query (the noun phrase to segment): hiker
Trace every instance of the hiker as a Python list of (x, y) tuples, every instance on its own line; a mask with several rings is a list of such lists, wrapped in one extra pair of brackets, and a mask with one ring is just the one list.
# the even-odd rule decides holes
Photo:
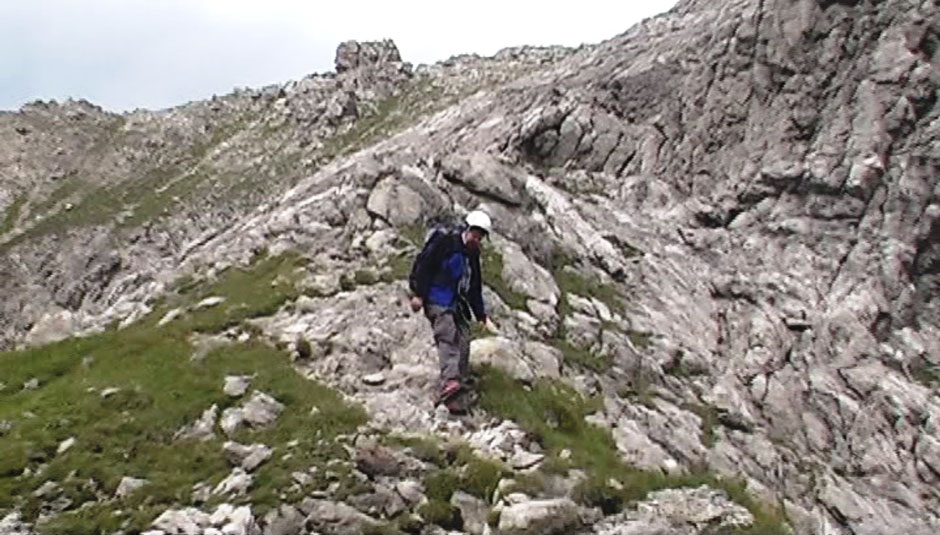
[(470, 335), (469, 325), (470, 313), (492, 333), (498, 329), (486, 313), (482, 296), (482, 284), (480, 262), (480, 251), (483, 239), (488, 236), (492, 225), (490, 217), (484, 212), (477, 210), (469, 213), (465, 219), (465, 225), (455, 228), (435, 230), (426, 241), (423, 249), (414, 262), (409, 282), (412, 295), (410, 302), (413, 312), (423, 309), (431, 325), (440, 360), (440, 387), (437, 403), (443, 403), (453, 414), (466, 411), (460, 402), (460, 395), (467, 387)]

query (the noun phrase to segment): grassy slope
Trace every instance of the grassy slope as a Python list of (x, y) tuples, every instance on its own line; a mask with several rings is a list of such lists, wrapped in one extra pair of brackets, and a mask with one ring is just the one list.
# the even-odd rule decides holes
[[(261, 442), (275, 448), (274, 456), (258, 470), (250, 501), (263, 506), (277, 504), (279, 490), (289, 488), (291, 473), (343, 454), (330, 439), (353, 430), (366, 419), (361, 408), (348, 405), (331, 389), (298, 376), (286, 355), (259, 342), (230, 343), (194, 360), (189, 337), (193, 331), (218, 332), (249, 317), (270, 313), (293, 294), (291, 279), (299, 260), (291, 256), (259, 259), (250, 270), (231, 270), (216, 284), (193, 288), (176, 298), (177, 304), (191, 303), (205, 295), (225, 296), (227, 302), (217, 307), (189, 313), (162, 327), (155, 326), (167, 305), (147, 319), (128, 328), (30, 350), (0, 354), (0, 366), (6, 386), (0, 393), (0, 419), (12, 424), (0, 442), (0, 510), (20, 506), (30, 520), (38, 516), (42, 501), (31, 494), (47, 480), (59, 482), (72, 503), (68, 512), (42, 528), (45, 533), (97, 533), (127, 527), (139, 530), (161, 510), (174, 504), (189, 503), (193, 485), (199, 482), (217, 483), (231, 470), (222, 455), (222, 435), (206, 442), (172, 440), (174, 433), (215, 403), (221, 409), (240, 403), (221, 392), (226, 374), (255, 375), (252, 388), (269, 393), (287, 407), (274, 428), (240, 431), (234, 439), (243, 443)], [(77, 510), (82, 503), (112, 496), (122, 476), (146, 478), (152, 483), (121, 502)], [(63, 454), (56, 454), (58, 444), (73, 436), (76, 444)], [(32, 379), (40, 381), (37, 390), (24, 390), (20, 386)], [(119, 388), (120, 392), (105, 398), (100, 393), (107, 388)], [(115, 509), (126, 509), (126, 515), (112, 516)], [(22, 477), (25, 469), (36, 475)]]

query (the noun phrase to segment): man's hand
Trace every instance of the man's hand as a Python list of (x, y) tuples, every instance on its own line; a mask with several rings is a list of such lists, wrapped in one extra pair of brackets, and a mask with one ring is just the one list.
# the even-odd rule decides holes
[(416, 313), (421, 310), (423, 304), (423, 300), (418, 296), (412, 296), (410, 300), (410, 304), (412, 311)]
[(497, 325), (488, 317), (484, 321), (484, 329), (493, 334), (498, 334), (499, 330)]

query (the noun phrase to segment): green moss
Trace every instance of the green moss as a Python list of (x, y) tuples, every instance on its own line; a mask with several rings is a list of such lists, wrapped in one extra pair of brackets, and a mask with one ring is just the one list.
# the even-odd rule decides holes
[(415, 534), (420, 533), (420, 532), (424, 525), (420, 517), (415, 515), (406, 513), (399, 516), (394, 521), (397, 528), (404, 533)]
[(0, 235), (4, 234), (13, 229), (18, 218), (22, 207), (25, 203), (26, 199), (26, 195), (18, 195), (8, 208), (4, 212), (2, 221), (0, 221)]
[(432, 499), (418, 508), (418, 514), (427, 522), (431, 524), (435, 524), (443, 528), (451, 530), (460, 530), (463, 526), (463, 521), (459, 509), (447, 502)]
[(564, 324), (564, 317), (570, 313), (570, 307), (566, 293), (562, 293), (558, 305), (558, 312), (561, 320), (554, 334), (547, 342), (562, 352), (565, 364), (580, 367), (597, 372), (602, 372), (610, 368), (611, 362), (609, 358), (598, 354), (590, 349), (577, 346), (569, 341), (567, 335), (567, 329)]
[(460, 450), (455, 464), (461, 465), (459, 483), (460, 489), (485, 501), (489, 501), (502, 478), (507, 477), (512, 473), (503, 464), (494, 460), (478, 457), (469, 447), (465, 446)]
[(746, 508), (754, 518), (754, 522), (749, 526), (727, 530), (720, 535), (792, 535), (792, 531), (787, 527), (786, 520), (783, 510), (779, 507), (770, 506), (754, 499), (752, 495), (747, 491), (746, 483), (739, 479), (710, 478), (707, 484), (712, 487), (724, 490), (732, 501)]
[(429, 437), (413, 436), (391, 435), (388, 440), (392, 443), (407, 448), (409, 453), (420, 460), (440, 466), (444, 465), (446, 461), (445, 457), (436, 439)]
[(379, 282), (379, 277), (372, 269), (359, 269), (354, 273), (353, 281), (356, 286), (373, 285)]
[(410, 276), (413, 260), (412, 256), (406, 251), (391, 256), (388, 260), (387, 269), (383, 270), (380, 276), (381, 282), (389, 283), (407, 279)]
[(377, 524), (368, 524), (361, 527), (362, 535), (404, 535), (398, 524), (390, 523), (379, 523)]
[(928, 388), (935, 388), (940, 382), (940, 370), (933, 364), (923, 359), (918, 359), (910, 365), (909, 369), (912, 377), (920, 384)]
[(563, 294), (573, 294), (581, 296), (594, 298), (605, 304), (612, 312), (622, 315), (626, 315), (626, 304), (620, 291), (614, 284), (606, 283), (592, 277), (586, 277), (571, 269), (559, 269), (554, 272), (555, 280)]
[(521, 473), (513, 474), (512, 482), (505, 488), (505, 494), (517, 493), (523, 493), (532, 497), (540, 497), (545, 491), (547, 486), (546, 483), (547, 474), (551, 474), (556, 473), (565, 474), (570, 467), (570, 463), (565, 463), (563, 471), (559, 469), (563, 465), (555, 464), (559, 460), (557, 456), (548, 456), (542, 463), (537, 471), (526, 473)]
[(411, 245), (417, 248), (421, 248), (423, 245), (426, 238), (427, 229), (422, 225), (418, 223), (414, 223), (401, 226), (396, 229), (400, 237), (402, 238)]

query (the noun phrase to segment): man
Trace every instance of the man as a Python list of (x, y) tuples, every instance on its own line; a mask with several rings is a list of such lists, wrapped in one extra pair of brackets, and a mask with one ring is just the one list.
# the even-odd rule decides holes
[(423, 307), (431, 325), (440, 360), (440, 389), (437, 403), (443, 403), (453, 414), (465, 411), (458, 396), (466, 387), (469, 359), (470, 333), (468, 323), (470, 313), (490, 331), (495, 333), (496, 327), (486, 313), (482, 296), (482, 281), (480, 263), (480, 252), (482, 241), (490, 233), (492, 225), (490, 217), (483, 211), (472, 211), (465, 217), (465, 226), (451, 230), (437, 230), (428, 239), (423, 249), (415, 260), (409, 280), (412, 311), (417, 312)]

